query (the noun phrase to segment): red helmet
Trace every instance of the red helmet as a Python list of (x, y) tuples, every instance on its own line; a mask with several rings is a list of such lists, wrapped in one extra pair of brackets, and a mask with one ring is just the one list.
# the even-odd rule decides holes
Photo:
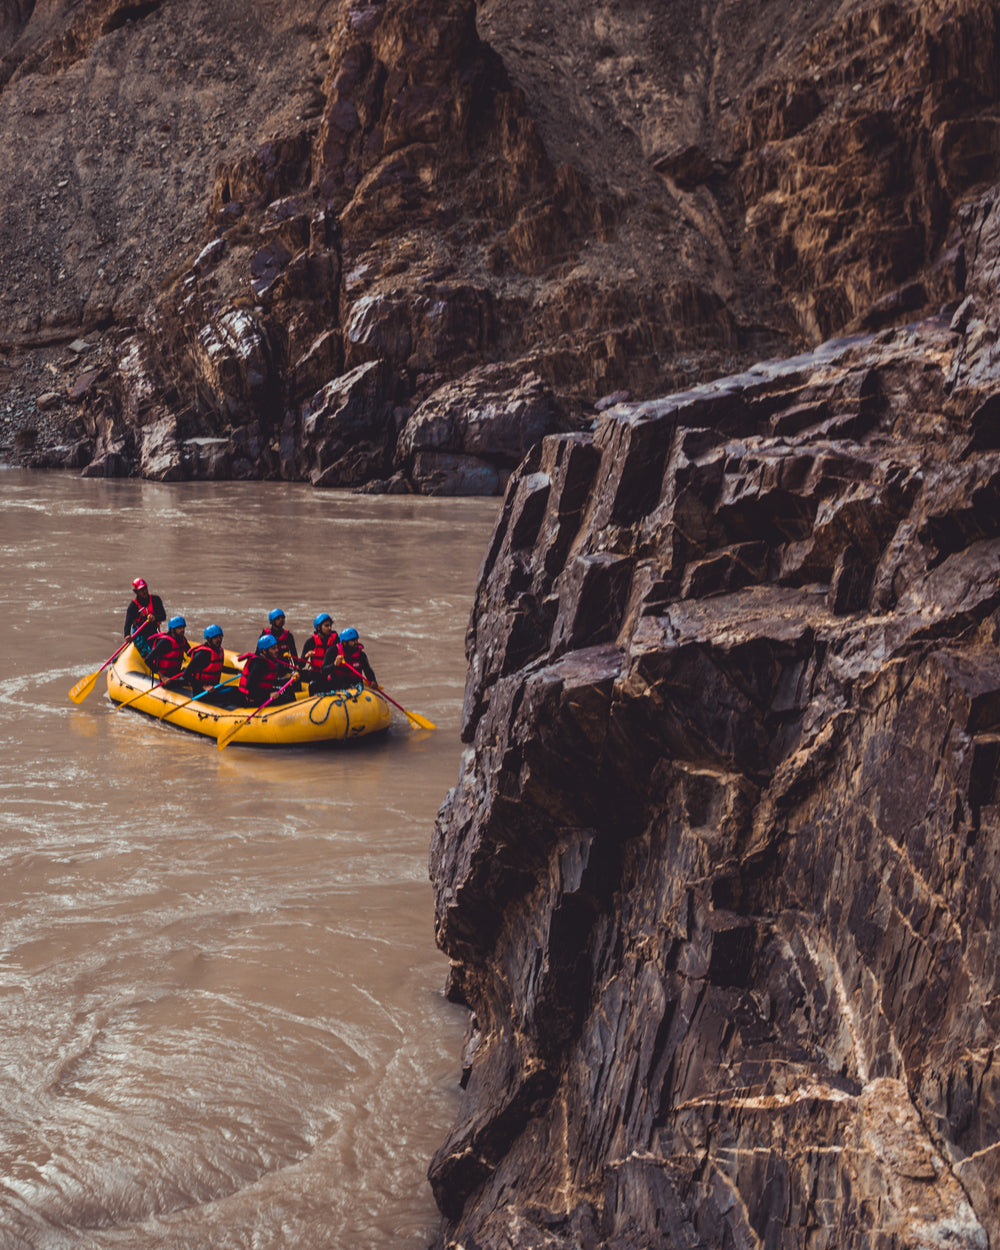
[(132, 588), (136, 591), (147, 588), (147, 583), (142, 577), (132, 580)]

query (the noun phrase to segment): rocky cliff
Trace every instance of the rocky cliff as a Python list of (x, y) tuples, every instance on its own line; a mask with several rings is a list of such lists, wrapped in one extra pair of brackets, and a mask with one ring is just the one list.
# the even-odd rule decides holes
[(463, 775), (441, 810), (432, 855), (439, 943), (452, 959), (451, 996), (470, 1007), (461, 1116), (430, 1170), (445, 1223), (439, 1246), (526, 1247), (985, 1247), (1000, 1245), (1000, 819), (996, 775), (1000, 752), (1000, 415), (995, 288), (1000, 260), (1000, 198), (993, 192), (963, 215), (969, 294), (953, 315), (849, 338), (663, 399), (609, 408), (592, 432), (545, 438), (512, 480), (483, 570), (470, 630)]
[(0, 449), (26, 463), (159, 478), (279, 477), (325, 485), (451, 493), (499, 491), (539, 433), (582, 429), (611, 395), (650, 398), (815, 344), (841, 331), (902, 324), (960, 299), (965, 278), (958, 219), (963, 203), (997, 176), (998, 21), (987, 0), (799, 3), (606, 0), (582, 8), (565, 0), (383, 0), (366, 4), (332, 0), (217, 0), (7, 0), (0, 12), (0, 173), (8, 189), (0, 216), (0, 370)]

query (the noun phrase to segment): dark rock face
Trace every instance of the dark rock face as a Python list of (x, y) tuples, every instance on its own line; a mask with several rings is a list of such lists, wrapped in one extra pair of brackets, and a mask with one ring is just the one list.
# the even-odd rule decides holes
[[(329, 36), (328, 71), (314, 117), (217, 169), (204, 235), (190, 263), (140, 317), (118, 351), (109, 385), (83, 399), (94, 441), (94, 473), (125, 465), (152, 478), (282, 476), (323, 486), (363, 486), (404, 474), (409, 488), (436, 493), (499, 493), (529, 441), (554, 428), (536, 401), (514, 437), (522, 370), (506, 372), (515, 393), (497, 402), (497, 430), (476, 434), (466, 420), (449, 440), (438, 421), (431, 449), (415, 434), (400, 448), (395, 443), (406, 416), (437, 388), (471, 370), (466, 393), (480, 385), (475, 371), (506, 337), (504, 356), (524, 346), (518, 302), (505, 300), (504, 328), (492, 285), (457, 276), (452, 245), (439, 247), (433, 237), (444, 233), (463, 251), (468, 224), (499, 239), (523, 272), (547, 271), (572, 243), (601, 229), (607, 211), (571, 169), (554, 166), (497, 56), (478, 38), (470, 0), (345, 6)], [(469, 244), (475, 270), (486, 252), (482, 238)], [(429, 428), (426, 410), (416, 424)]]
[(1000, 205), (994, 193), (965, 212), (969, 299), (956, 314), (841, 341), (658, 401), (609, 407), (592, 431), (545, 438), (512, 478), (483, 572), (470, 629), (463, 774), (440, 812), (431, 858), (439, 943), (453, 960), (450, 994), (471, 1008), (459, 1119), (429, 1172), (445, 1221), (439, 1246), (464, 1247), (966, 1247), (984, 1250), (1000, 1238), (1000, 828), (996, 770), (1000, 755), (1000, 369), (994, 284), (1000, 249)]
[[(511, 459), (452, 446), (413, 447), (408, 419), (443, 386), (477, 388), (476, 371), (495, 364), (538, 379), (558, 400), (560, 425), (585, 429), (602, 397), (621, 391), (646, 399), (844, 334), (915, 321), (964, 296), (967, 262), (961, 239), (962, 206), (999, 176), (1000, 25), (990, 0), (761, 4), (537, 1), (527, 14), (518, 0), (220, 1), (211, 6), (106, 0), (81, 4), (8, 2), (0, 7), (0, 174), (9, 190), (0, 211), (0, 370), (10, 365), (10, 400), (0, 400), (0, 456), (18, 444), (22, 464), (78, 463), (161, 478), (254, 477), (436, 492), (503, 490)], [(354, 448), (316, 419), (317, 396), (369, 363), (383, 381)], [(68, 360), (61, 349), (86, 335), (92, 359)], [(100, 377), (84, 388), (82, 366), (99, 366)]]
[[(559, 426), (558, 404), (551, 390), (534, 374), (525, 375), (510, 367), (487, 365), (437, 389), (409, 416), (396, 444), (396, 460), (421, 494), (500, 494), (514, 468), (537, 442)], [(456, 483), (453, 479), (456, 472), (481, 480), (477, 490), (475, 480)]]
[(799, 322), (814, 340), (850, 325), (875, 329), (910, 311), (947, 302), (962, 285), (964, 259), (954, 235), (955, 219), (948, 206), (999, 175), (1000, 151), (995, 141), (995, 105), (1000, 85), (1000, 27), (996, 11), (964, 0), (943, 10), (931, 5), (849, 6), (812, 38), (794, 76), (758, 87), (739, 121), (735, 145), (745, 156), (738, 174), (747, 207), (748, 238), (783, 286), (796, 289)]

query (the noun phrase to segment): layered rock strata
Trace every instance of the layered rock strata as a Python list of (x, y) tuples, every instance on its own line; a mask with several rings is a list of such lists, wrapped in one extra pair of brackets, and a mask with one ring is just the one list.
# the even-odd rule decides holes
[(444, 1219), (439, 1247), (838, 1247), (986, 1247), (1000, 1244), (1000, 840), (1000, 366), (994, 292), (1000, 245), (1000, 203), (994, 194), (965, 212), (969, 297), (953, 315), (850, 338), (661, 400), (610, 407), (589, 432), (544, 439), (511, 481), (482, 573), (469, 633), (463, 772), (440, 813), (431, 856), (439, 943), (452, 960), (449, 994), (470, 1008), (460, 1116), (429, 1172)]

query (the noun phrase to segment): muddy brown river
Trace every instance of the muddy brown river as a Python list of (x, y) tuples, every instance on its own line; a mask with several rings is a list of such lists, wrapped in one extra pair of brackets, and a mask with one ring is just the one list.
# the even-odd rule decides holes
[[(361, 497), (285, 484), (157, 484), (0, 469), (0, 585), (5, 623), (0, 692), (0, 1250), (343, 1250), (423, 1247), (438, 1223), (425, 1172), (454, 1114), (464, 1014), (442, 997), (447, 961), (435, 950), (427, 855), (435, 811), (458, 776), (465, 631), (479, 565), (496, 515), (498, 501)], [(273, 607), (282, 607), (301, 648), (320, 609), (358, 629), (385, 691), (438, 724), (436, 732), (414, 731), (399, 712), (386, 736), (335, 747), (276, 749), (217, 744), (110, 705), (103, 678), (79, 707), (67, 700), (69, 686), (101, 665), (119, 643), (132, 578), (140, 574), (187, 623), (190, 639), (217, 621), (230, 648), (249, 649)]]

